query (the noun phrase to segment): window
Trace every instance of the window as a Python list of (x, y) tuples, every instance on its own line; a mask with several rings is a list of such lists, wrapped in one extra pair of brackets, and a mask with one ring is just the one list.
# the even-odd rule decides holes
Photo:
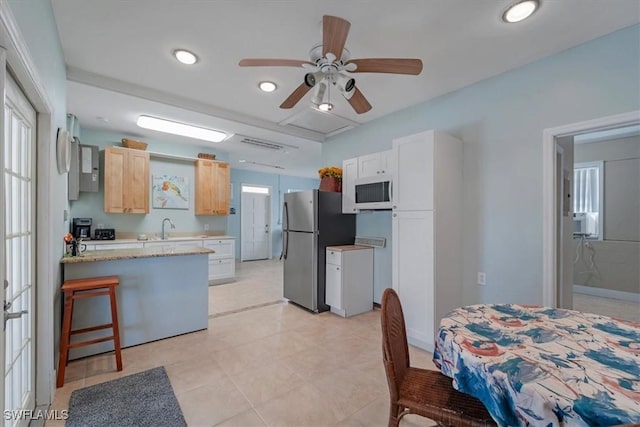
[(243, 185), (242, 188), (242, 192), (245, 193), (250, 193), (269, 194), (269, 191), (270, 192), (268, 187), (263, 187), (253, 186)]
[(577, 163), (574, 166), (574, 192), (573, 208), (574, 216), (574, 232), (585, 233), (588, 237), (602, 239), (602, 212), (604, 196), (603, 197), (604, 162), (598, 161), (599, 162)]

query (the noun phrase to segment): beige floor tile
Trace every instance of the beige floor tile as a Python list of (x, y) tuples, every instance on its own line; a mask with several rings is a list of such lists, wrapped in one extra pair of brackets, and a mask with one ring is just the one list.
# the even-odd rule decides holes
[[(338, 424), (339, 427), (385, 427), (388, 425), (389, 405), (389, 396), (378, 398)], [(400, 422), (400, 427), (429, 427), (437, 425), (430, 419), (414, 415), (405, 415)]]
[(85, 377), (87, 373), (87, 358), (77, 360), (73, 360), (69, 362), (65, 369), (65, 375), (64, 382), (71, 382), (76, 381)]
[(330, 401), (330, 405), (326, 409), (331, 411), (338, 420), (343, 420), (369, 404), (378, 398), (385, 395), (386, 390), (381, 387), (373, 369), (370, 373), (364, 370), (356, 369), (347, 365), (347, 367), (315, 379), (311, 379), (311, 384), (318, 389), (325, 398)]
[(205, 386), (190, 390), (176, 395), (185, 418), (189, 426), (212, 426), (235, 416), (251, 408), (251, 406), (234, 384), (227, 377), (221, 377), (215, 386)]
[(175, 394), (179, 394), (200, 387), (208, 385), (215, 386), (221, 377), (225, 377), (225, 373), (215, 361), (211, 359), (204, 359), (195, 364), (193, 361), (181, 362), (174, 364), (165, 367)]
[(308, 385), (304, 385), (254, 408), (259, 415), (264, 419), (269, 426), (276, 427), (332, 426), (337, 424), (338, 420), (333, 413), (328, 409), (331, 402), (315, 388)]
[(230, 375), (231, 379), (254, 407), (259, 405), (303, 385), (304, 381), (301, 377), (278, 362), (262, 364), (258, 367), (235, 374)]
[(59, 410), (68, 409), (70, 397), (72, 392), (78, 389), (85, 387), (85, 379), (69, 382), (65, 382), (64, 386), (55, 390), (54, 399), (49, 409), (54, 410)]
[(262, 427), (267, 425), (264, 422), (254, 410), (250, 409), (235, 416), (219, 424), (216, 424), (216, 427)]

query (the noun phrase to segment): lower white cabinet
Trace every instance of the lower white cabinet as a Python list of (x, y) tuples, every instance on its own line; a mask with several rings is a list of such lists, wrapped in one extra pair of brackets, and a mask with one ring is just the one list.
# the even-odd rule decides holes
[(205, 240), (202, 245), (206, 248), (214, 250), (214, 253), (209, 254), (209, 282), (221, 283), (233, 281), (235, 277), (235, 239), (216, 239), (214, 240)]
[(344, 245), (342, 246), (330, 246), (326, 248), (326, 302), (331, 308), (332, 312), (341, 316), (347, 317), (373, 310), (373, 248), (354, 245)]

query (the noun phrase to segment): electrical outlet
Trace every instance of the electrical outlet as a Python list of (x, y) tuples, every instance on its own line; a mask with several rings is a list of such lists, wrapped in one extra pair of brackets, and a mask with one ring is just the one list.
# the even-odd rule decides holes
[(204, 229), (205, 231), (209, 231), (210, 227), (209, 224), (204, 224)]
[(477, 284), (482, 286), (486, 285), (486, 274), (483, 272), (478, 272), (477, 275)]

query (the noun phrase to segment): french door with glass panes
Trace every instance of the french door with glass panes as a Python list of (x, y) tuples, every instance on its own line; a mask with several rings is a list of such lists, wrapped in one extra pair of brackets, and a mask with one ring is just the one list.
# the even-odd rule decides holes
[(0, 293), (4, 302), (4, 326), (0, 335), (0, 365), (4, 368), (0, 390), (5, 426), (26, 426), (30, 422), (25, 413), (35, 408), (35, 259), (34, 255), (35, 229), (35, 182), (34, 175), (35, 153), (35, 134), (36, 114), (15, 81), (6, 72), (4, 110), (4, 132), (0, 154), (1, 173), (0, 178), (0, 200), (4, 201), (0, 215), (0, 240), (2, 244), (0, 263), (4, 285)]

